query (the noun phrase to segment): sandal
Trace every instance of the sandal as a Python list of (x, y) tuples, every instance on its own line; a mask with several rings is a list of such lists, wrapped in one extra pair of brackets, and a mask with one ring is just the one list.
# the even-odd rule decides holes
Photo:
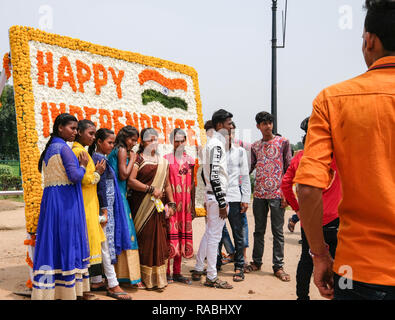
[(138, 289), (144, 289), (145, 291), (146, 287), (142, 282), (142, 281), (138, 282), (137, 284), (133, 284), (132, 287)]
[(168, 284), (170, 284), (174, 282), (174, 278), (169, 274), (166, 276)]
[(206, 278), (206, 282), (203, 284), (206, 286), (215, 288), (226, 289), (231, 289), (234, 287), (231, 285), (226, 281), (220, 281), (218, 277), (213, 280)]
[(288, 221), (288, 230), (293, 233), (294, 231), (295, 226), (295, 222), (292, 221), (292, 218), (289, 218)]
[(235, 282), (239, 282), (244, 281), (245, 276), (243, 270), (239, 269), (238, 269), (236, 270), (235, 271), (235, 272), (233, 276), (233, 281)]
[(289, 282), (290, 280), (290, 275), (286, 273), (283, 269), (284, 268), (282, 268), (278, 269), (278, 270), (274, 272), (274, 275), (282, 281), (285, 282)]
[(255, 271), (259, 271), (261, 270), (261, 266), (256, 265), (253, 261), (248, 265), (246, 265), (244, 269), (244, 273), (255, 272)]
[[(132, 300), (132, 298), (127, 294), (129, 293), (123, 292), (112, 292), (108, 290), (107, 292), (107, 296), (111, 297), (117, 300)], [(124, 296), (124, 298), (121, 297)]]
[(181, 275), (182, 274), (173, 274), (173, 279), (175, 282), (179, 282), (189, 285), (193, 284), (192, 283), (190, 279)]
[(224, 265), (225, 265), (229, 263), (234, 262), (234, 257), (231, 256), (233, 255), (227, 255), (229, 256), (224, 256), (221, 261), (223, 266)]
[(193, 270), (192, 273), (192, 280), (195, 281), (200, 281), (203, 274), (204, 276), (205, 272), (203, 271), (199, 271)]

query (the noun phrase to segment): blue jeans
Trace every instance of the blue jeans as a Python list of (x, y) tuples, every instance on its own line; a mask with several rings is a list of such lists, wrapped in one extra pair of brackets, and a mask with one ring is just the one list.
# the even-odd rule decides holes
[(352, 281), (352, 288), (347, 288), (347, 284), (345, 288), (341, 288), (340, 282), (341, 277), (335, 273), (334, 276), (334, 300), (395, 300), (395, 286), (390, 286), (370, 284), (356, 281)]
[(244, 243), (244, 247), (247, 248), (249, 247), (248, 229), (248, 224), (246, 212), (242, 214), (243, 218), (243, 231)]
[[(229, 202), (229, 211), (228, 216), (229, 222), (231, 227), (235, 245), (234, 258), (234, 270), (243, 270), (244, 266), (244, 250), (245, 246), (244, 231), (244, 216), (241, 212), (241, 202)], [(220, 242), (219, 249), (219, 255), (217, 261), (217, 267), (221, 266), (220, 254), (220, 250), (222, 246)]]
[[(230, 255), (234, 255), (235, 249), (231, 239), (227, 228), (225, 223), (223, 230), (221, 240), (219, 244), (219, 255), (221, 255), (223, 244), (225, 247), (225, 249), (229, 256)], [(222, 257), (221, 258), (222, 260)]]

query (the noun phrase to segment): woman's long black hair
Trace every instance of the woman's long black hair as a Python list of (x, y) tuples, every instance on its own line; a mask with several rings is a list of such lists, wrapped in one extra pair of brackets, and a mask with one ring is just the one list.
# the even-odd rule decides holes
[(137, 138), (139, 138), (139, 134), (138, 130), (134, 127), (129, 125), (125, 126), (118, 132), (118, 133), (115, 140), (114, 147), (115, 148), (117, 148), (122, 147), (126, 149), (127, 147), (125, 142), (127, 138), (137, 136)]
[(106, 128), (100, 128), (100, 129), (96, 131), (95, 138), (95, 139), (91, 146), (89, 146), (88, 151), (88, 153), (92, 156), (96, 149), (97, 141), (99, 140), (104, 141), (109, 136), (115, 133), (111, 130)]
[(52, 134), (51, 132), (50, 138), (45, 147), (44, 151), (41, 153), (40, 158), (38, 164), (38, 169), (41, 174), (42, 170), (42, 164), (48, 148), (52, 142), (52, 141), (54, 137), (59, 137), (59, 133), (58, 130), (60, 125), (64, 126), (68, 124), (70, 122), (78, 122), (77, 118), (67, 113), (62, 113), (56, 117), (53, 127)]
[(144, 128), (141, 132), (141, 139), (137, 153), (140, 154), (144, 152), (143, 142), (145, 137), (145, 136), (149, 135), (148, 136), (154, 135), (158, 137), (158, 133), (154, 128), (150, 128), (150, 127), (148, 128)]

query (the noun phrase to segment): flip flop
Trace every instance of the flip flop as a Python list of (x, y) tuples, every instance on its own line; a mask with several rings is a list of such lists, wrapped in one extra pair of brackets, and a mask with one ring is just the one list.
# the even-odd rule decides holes
[(226, 281), (222, 281), (217, 278), (213, 280), (210, 280), (207, 278), (205, 283), (204, 284), (205, 286), (210, 287), (224, 289), (231, 289), (234, 287), (231, 285)]
[[(107, 291), (107, 296), (111, 297), (117, 300), (131, 300), (133, 299), (129, 296), (128, 295), (128, 293), (124, 292), (113, 292)], [(124, 298), (120, 298), (120, 296), (128, 296), (127, 298), (123, 299)]]
[(167, 277), (167, 281), (169, 285), (170, 284), (174, 282), (174, 278), (170, 275), (165, 276)]
[(290, 280), (290, 275), (288, 274), (281, 268), (282, 269), (278, 269), (275, 273), (274, 271), (274, 276), (278, 278), (282, 281), (285, 282), (289, 282)]

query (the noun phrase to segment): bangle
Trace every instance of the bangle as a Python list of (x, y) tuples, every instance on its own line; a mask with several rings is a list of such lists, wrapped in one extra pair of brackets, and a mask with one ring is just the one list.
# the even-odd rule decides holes
[(147, 185), (146, 184), (145, 193), (148, 193), (149, 189), (149, 186)]
[(153, 194), (155, 190), (156, 189), (152, 186), (149, 186), (149, 188), (148, 192), (151, 194)]
[(326, 256), (329, 250), (329, 245), (325, 243), (325, 253), (317, 254), (313, 253), (309, 248), (309, 255), (313, 258), (320, 258)]

